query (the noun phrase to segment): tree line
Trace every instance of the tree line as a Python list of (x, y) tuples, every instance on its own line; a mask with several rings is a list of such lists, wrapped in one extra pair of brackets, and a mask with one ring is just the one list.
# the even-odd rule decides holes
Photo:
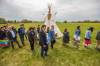
[[(13, 20), (7, 20), (4, 18), (0, 18), (0, 24), (13, 23), (26, 23), (39, 22), (44, 22), (42, 21), (34, 21), (26, 19), (22, 19), (21, 21)], [(65, 20), (63, 21), (57, 21), (57, 22), (70, 23), (100, 23), (100, 21), (96, 20), (96, 21), (87, 20), (81, 21), (69, 21)]]

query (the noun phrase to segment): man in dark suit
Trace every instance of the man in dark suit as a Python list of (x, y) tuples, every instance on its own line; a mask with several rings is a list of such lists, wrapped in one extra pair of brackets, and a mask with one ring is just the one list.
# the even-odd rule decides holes
[(41, 47), (41, 56), (43, 57), (47, 56), (48, 49), (47, 38), (46, 33), (45, 29), (46, 31), (46, 26), (44, 25), (42, 25), (41, 30), (39, 35), (40, 39), (39, 39)]
[(25, 31), (24, 24), (21, 24), (19, 30), (18, 28), (18, 33), (22, 44), (23, 44), (24, 47), (25, 45), (24, 41)]
[(28, 35), (28, 39), (30, 43), (31, 50), (34, 51), (34, 45), (35, 35), (34, 28), (30, 27), (32, 28), (29, 28)]
[(14, 29), (11, 27), (9, 27), (9, 29), (7, 33), (7, 37), (9, 40), (9, 41), (13, 49), (14, 47), (13, 42), (16, 42), (19, 48), (21, 48), (21, 47), (17, 39), (17, 33), (16, 29)]

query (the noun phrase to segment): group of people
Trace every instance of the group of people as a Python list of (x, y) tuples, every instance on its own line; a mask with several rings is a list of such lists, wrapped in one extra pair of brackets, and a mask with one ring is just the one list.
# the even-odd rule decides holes
[[(39, 24), (37, 28), (33, 27), (30, 27), (26, 32), (25, 26), (24, 28), (24, 24), (21, 24), (19, 28), (18, 27), (18, 31), (14, 26), (8, 26), (8, 25), (0, 27), (0, 40), (8, 40), (9, 42), (8, 43), (10, 47), (11, 45), (14, 50), (14, 42), (19, 46), (17, 47), (22, 48), (22, 46), (25, 46), (25, 38), (29, 41), (30, 45), (30, 49), (31, 49), (33, 53), (34, 51), (34, 47), (35, 45), (34, 44), (40, 43), (39, 44), (41, 47), (41, 56), (43, 57), (49, 55), (47, 54), (48, 50), (48, 44), (50, 44), (50, 46), (53, 50), (53, 47), (56, 41), (55, 31), (54, 30), (54, 26), (49, 27), (51, 28), (48, 27), (47, 29), (46, 25), (42, 25), (41, 28)], [(21, 43), (19, 42), (17, 37), (19, 36)]]
[[(92, 44), (92, 39), (91, 41), (92, 37), (92, 33), (94, 29), (93, 27), (88, 27), (88, 29), (87, 29), (85, 34), (84, 41), (83, 43), (85, 48), (88, 48), (89, 45)], [(79, 46), (81, 38), (80, 35), (81, 37), (81, 31), (80, 26), (77, 26), (77, 27), (74, 34), (73, 41), (73, 45), (77, 47), (75, 48), (79, 48)], [(63, 33), (63, 45), (67, 45), (65, 44), (69, 43), (70, 39), (69, 33), (66, 28)], [(96, 45), (96, 49), (99, 50), (100, 50), (100, 31), (98, 31), (95, 38), (96, 38), (97, 44)]]
[[(54, 48), (54, 44), (55, 44), (57, 39), (57, 35), (54, 30), (55, 29), (53, 25), (50, 27), (46, 27), (46, 25), (41, 25), (43, 26), (38, 25), (37, 29), (36, 27), (30, 27), (26, 32), (25, 26), (24, 28), (24, 24), (21, 24), (19, 28), (18, 27), (18, 31), (14, 26), (7, 26), (9, 25), (3, 26), (1, 26), (0, 29), (0, 40), (6, 40), (10, 41), (8, 43), (10, 47), (11, 45), (14, 50), (14, 43), (15, 41), (19, 48), (22, 48), (22, 46), (25, 46), (25, 38), (29, 41), (30, 45), (30, 50), (31, 48), (32, 52), (34, 52), (34, 48), (35, 44), (39, 43), (38, 44), (40, 45), (41, 49), (41, 56), (43, 57), (48, 56), (48, 48), (49, 44), (52, 50)], [(80, 35), (81, 37), (81, 31), (80, 26), (77, 26), (77, 30), (76, 28), (73, 38), (73, 45), (77, 47), (78, 49), (79, 47), (79, 46), (81, 38)], [(88, 46), (92, 43), (91, 40), (91, 35), (93, 31), (94, 28), (93, 27), (89, 27), (86, 32), (85, 34), (84, 43), (84, 47), (87, 48), (88, 48)], [(65, 27), (64, 33), (63, 31), (63, 35), (62, 42), (64, 46), (67, 45), (70, 41), (70, 36), (68, 31)], [(97, 43), (96, 48), (99, 49), (100, 49), (100, 31), (98, 31), (96, 37)], [(20, 42), (19, 43), (17, 36), (18, 38), (18, 34), (21, 42), (21, 45)]]

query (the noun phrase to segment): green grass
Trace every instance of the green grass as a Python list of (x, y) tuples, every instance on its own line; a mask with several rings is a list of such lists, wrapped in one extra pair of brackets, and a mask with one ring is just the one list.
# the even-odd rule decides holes
[[(96, 41), (95, 39), (96, 33), (99, 29), (100, 31), (100, 23), (65, 23), (67, 24), (63, 23), (57, 23), (57, 24), (62, 32), (63, 32), (63, 31), (66, 27), (70, 33), (71, 40), (73, 39), (73, 35), (76, 28), (76, 26), (80, 25), (81, 26), (81, 30), (82, 34), (81, 35), (81, 39), (80, 48), (78, 49), (75, 48), (72, 44), (71, 42), (68, 46), (69, 47), (66, 47), (62, 46), (62, 40), (60, 39), (58, 39), (56, 45), (55, 43), (55, 47), (52, 51), (49, 47), (49, 56), (45, 58), (46, 59), (41, 58), (40, 53), (40, 47), (37, 43), (37, 45), (35, 45), (35, 50), (34, 54), (31, 52), (29, 44), (27, 40), (25, 41), (26, 45), (26, 46), (20, 49), (16, 46), (16, 47), (13, 51), (11, 47), (9, 48), (0, 48), (0, 66), (100, 66), (100, 52), (96, 51), (95, 49)], [(85, 32), (88, 27), (89, 26), (93, 26), (95, 29), (92, 35), (92, 41), (93, 41), (89, 49), (84, 48), (83, 45), (83, 41)], [(26, 25), (25, 23), (25, 27), (28, 29), (31, 26), (35, 26), (35, 27), (39, 24), (41, 25), (43, 23), (27, 23)], [(19, 24), (11, 24), (18, 28), (19, 26)]]

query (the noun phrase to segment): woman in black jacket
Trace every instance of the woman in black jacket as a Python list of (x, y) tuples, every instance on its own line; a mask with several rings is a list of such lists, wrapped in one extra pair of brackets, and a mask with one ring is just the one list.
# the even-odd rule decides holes
[(70, 40), (69, 33), (66, 28), (63, 33), (63, 45), (67, 45), (65, 44), (69, 43)]

